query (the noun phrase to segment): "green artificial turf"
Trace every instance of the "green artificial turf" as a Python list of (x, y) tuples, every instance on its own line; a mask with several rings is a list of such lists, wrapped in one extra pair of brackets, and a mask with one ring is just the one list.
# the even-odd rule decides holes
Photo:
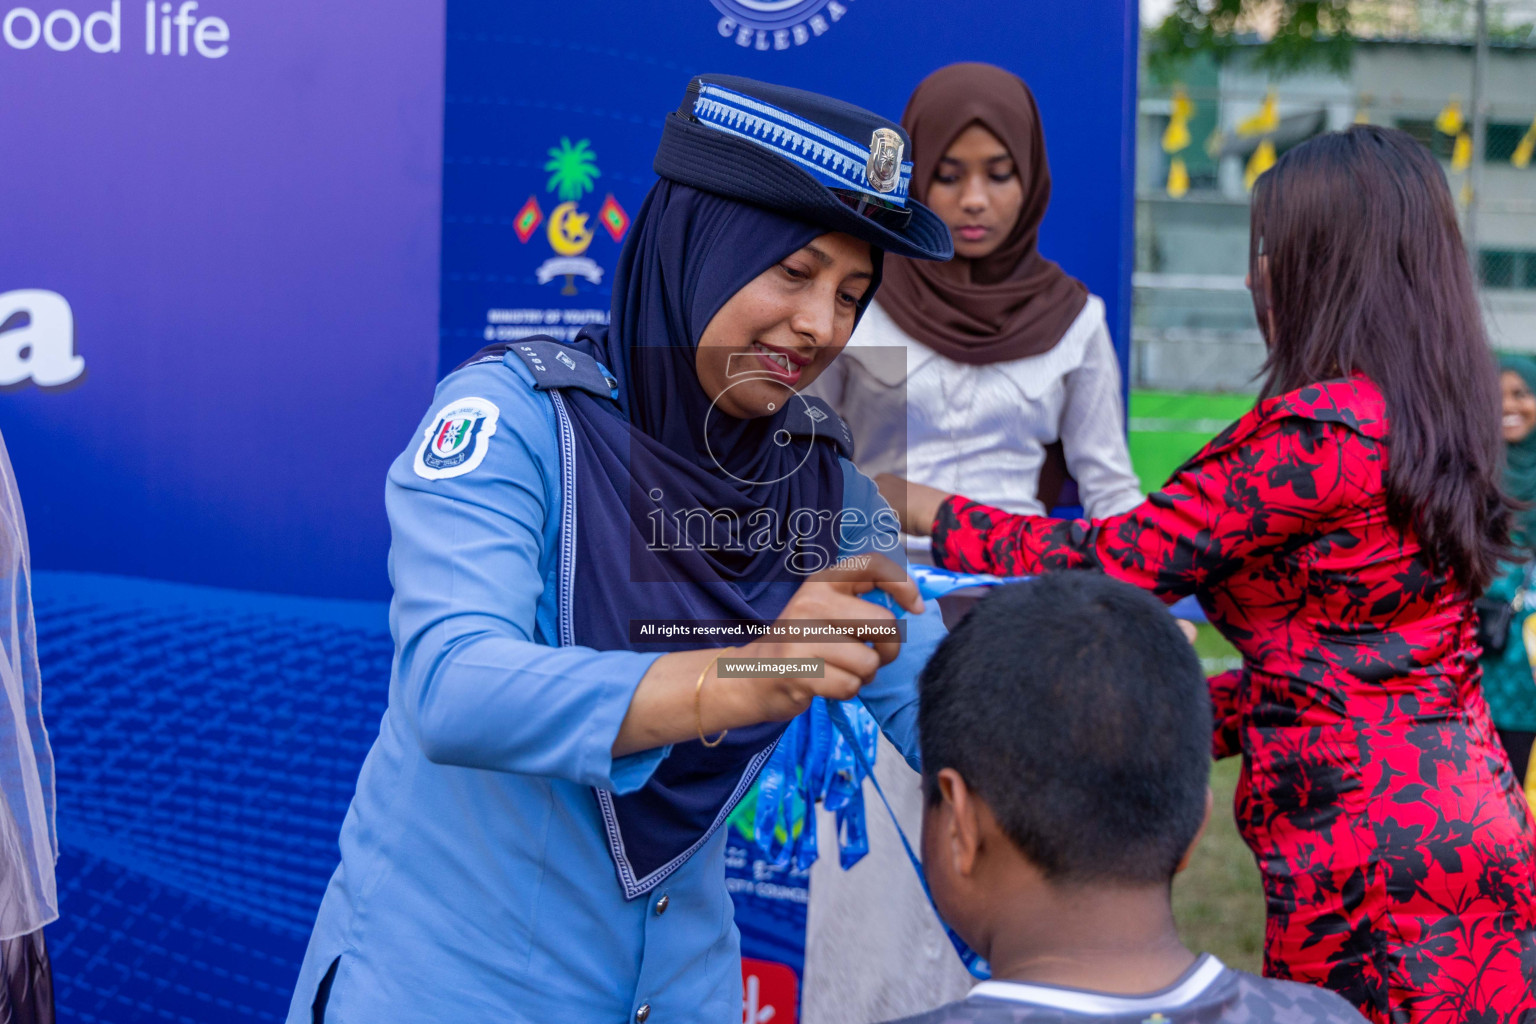
[(1178, 467), (1225, 426), (1252, 408), (1252, 396), (1215, 394), (1184, 394), (1133, 390), (1130, 398), (1129, 445), (1133, 463), (1143, 490), (1148, 493), (1159, 488)]

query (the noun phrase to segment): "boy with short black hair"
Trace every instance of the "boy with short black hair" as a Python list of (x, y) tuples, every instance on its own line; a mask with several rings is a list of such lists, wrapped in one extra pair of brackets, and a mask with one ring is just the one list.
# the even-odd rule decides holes
[(1211, 707), (1198, 659), (1166, 609), (1149, 594), (1098, 573), (1067, 572), (995, 589), (946, 639), (923, 672), (919, 720), (925, 785), (923, 861), (935, 901), (954, 930), (990, 962), (993, 980), (976, 986), (967, 999), (907, 1020), (906, 1024), (985, 1024), (1090, 1019), (1099, 1022), (1360, 1024), (1362, 1018), (1341, 997), (1319, 988), (1256, 977), (1191, 952), (1178, 939), (1171, 908), (1171, 880), (1186, 861), (1209, 815)]

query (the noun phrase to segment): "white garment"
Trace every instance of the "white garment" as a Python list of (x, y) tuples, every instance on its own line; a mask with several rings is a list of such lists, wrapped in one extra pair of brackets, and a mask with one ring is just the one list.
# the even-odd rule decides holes
[(1045, 514), (1035, 495), (1046, 445), (1060, 440), (1088, 518), (1102, 518), (1128, 510), (1143, 500), (1126, 445), (1120, 373), (1100, 298), (1092, 296), (1056, 346), (1045, 353), (1003, 363), (971, 365), (945, 358), (904, 332), (875, 301), (865, 314), (846, 349), (808, 390), (837, 409), (854, 434), (857, 466), (868, 476), (889, 472), (1019, 514)]
[[(857, 466), (869, 477), (887, 471), (1021, 514), (1045, 514), (1035, 495), (1046, 445), (1059, 439), (1087, 516), (1099, 519), (1126, 511), (1143, 501), (1126, 445), (1119, 369), (1100, 299), (1091, 295), (1084, 309), (1050, 352), (1005, 363), (972, 366), (948, 359), (908, 336), (873, 302), (846, 350), (808, 391), (828, 401), (845, 419), (855, 438)], [(865, 799), (871, 852), (848, 872), (842, 871), (833, 851), (824, 852), (811, 870), (802, 1024), (864, 1024), (909, 1016), (965, 997), (973, 982), (939, 925), (874, 788), (866, 782)], [(914, 848), (919, 843), (922, 803), (919, 777), (883, 737), (874, 770)], [(836, 835), (833, 817), (820, 809), (819, 835)]]
[(55, 868), (58, 853), (55, 820), (54, 762), (41, 711), (41, 690), (31, 592), (30, 560), (24, 515), (4, 440), (0, 437), (0, 697), (0, 846), (0, 940), (9, 940), (35, 932), (58, 918)]
[(1149, 1015), (1154, 1019), (1163, 1016), (1157, 1011), (1178, 1009), (1186, 1006), (1208, 991), (1228, 970), (1220, 960), (1210, 954), (1202, 954), (1181, 979), (1168, 988), (1146, 996), (1130, 996), (1102, 993), (1058, 986), (1010, 981), (987, 981), (974, 986), (969, 995), (1026, 1004), (1034, 1007), (1054, 1009), (1081, 1016), (1109, 1016), (1128, 1017), (1135, 1014)]

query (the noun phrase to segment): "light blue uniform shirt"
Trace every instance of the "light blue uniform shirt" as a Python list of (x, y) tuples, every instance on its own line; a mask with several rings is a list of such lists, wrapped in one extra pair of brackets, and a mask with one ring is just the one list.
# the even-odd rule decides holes
[[(641, 788), (668, 750), (658, 749), (614, 759), (610, 752), (638, 682), (658, 654), (556, 646), (561, 511), (575, 521), (562, 494), (560, 426), (550, 396), (534, 390), (528, 369), (513, 358), (464, 368), (441, 382), (430, 414), (390, 471), (385, 499), (391, 527), (391, 628), (396, 647), (387, 708), (340, 834), (341, 861), (325, 893), (292, 1001), (288, 1024), (309, 1024), (316, 988), (334, 960), (340, 957), (327, 1011), (327, 1024), (478, 1024), (622, 1024), (648, 1005), (648, 1024), (738, 1021), (742, 1012), (739, 939), (724, 878), (725, 829), (718, 830), (683, 867), (642, 898), (623, 899), (591, 786), (626, 794)], [(904, 652), (863, 691), (863, 701), (908, 760), (916, 763), (916, 676), (944, 632), (933, 601), (925, 615), (911, 619)], [(491, 402), (500, 413), (479, 465), (462, 475), (428, 480), (416, 472), (418, 449), (442, 410), (472, 396)], [(844, 459), (845, 507), (869, 514), (885, 506), (873, 483)], [(576, 581), (574, 599), (601, 580)]]

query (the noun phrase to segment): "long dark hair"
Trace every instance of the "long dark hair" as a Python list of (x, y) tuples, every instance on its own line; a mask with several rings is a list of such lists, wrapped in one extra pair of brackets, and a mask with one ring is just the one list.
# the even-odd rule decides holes
[(1385, 477), (1389, 521), (1399, 529), (1412, 529), (1436, 572), (1448, 572), (1474, 595), (1485, 589), (1508, 542), (1509, 507), (1501, 490), (1502, 458), (1497, 371), (1486, 338), (1468, 260), (1444, 174), (1426, 149), (1402, 131), (1358, 124), (1346, 131), (1324, 134), (1290, 150), (1255, 185), (1251, 216), (1250, 269), (1256, 313), (1269, 346), (1263, 395), (1269, 397), (1321, 381), (1363, 373), (1382, 391), (1388, 413), (1389, 441)]

